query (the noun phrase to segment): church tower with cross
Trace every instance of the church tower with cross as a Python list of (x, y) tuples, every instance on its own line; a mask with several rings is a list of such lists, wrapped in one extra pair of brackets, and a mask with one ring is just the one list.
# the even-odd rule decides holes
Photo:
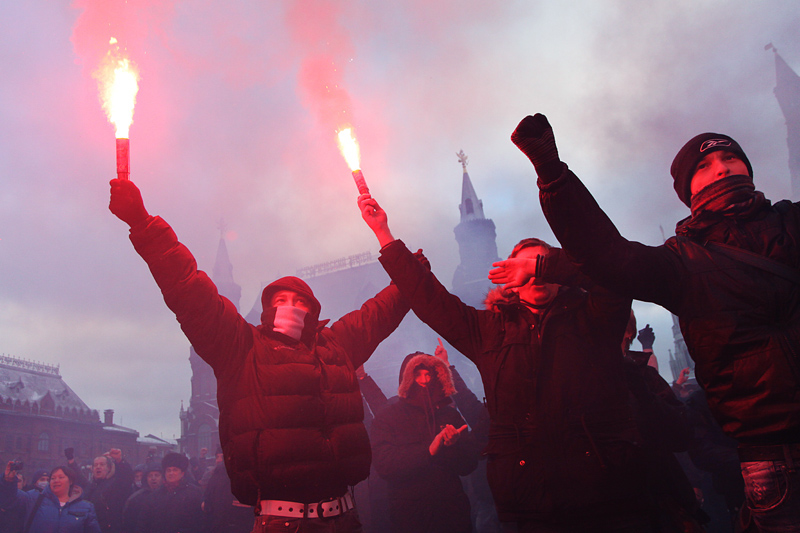
[(496, 242), (496, 230), (493, 220), (485, 218), (482, 201), (476, 193), (467, 170), (467, 157), (462, 150), (456, 154), (462, 166), (462, 194), (460, 206), (460, 222), (454, 229), (455, 237), (459, 245), (460, 263), (455, 271), (451, 291), (468, 304), (477, 308), (482, 308), (486, 294), (493, 287), (487, 276), (493, 262), (499, 261)]

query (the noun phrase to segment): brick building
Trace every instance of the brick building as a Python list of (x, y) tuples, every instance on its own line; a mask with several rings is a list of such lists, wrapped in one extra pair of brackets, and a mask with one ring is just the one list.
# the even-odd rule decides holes
[(155, 448), (156, 455), (161, 456), (175, 445), (151, 436), (140, 439), (136, 430), (113, 424), (113, 410), (105, 410), (102, 422), (97, 410), (91, 410), (66, 383), (60, 375), (58, 366), (42, 364), (0, 354), (0, 459), (4, 465), (8, 460), (19, 459), (25, 463), (23, 474), (28, 476), (38, 469), (50, 469), (66, 462), (62, 451), (69, 447), (74, 448), (76, 460), (82, 464), (89, 464), (94, 457), (114, 448), (122, 449), (124, 456), (131, 465), (143, 462), (151, 448)]

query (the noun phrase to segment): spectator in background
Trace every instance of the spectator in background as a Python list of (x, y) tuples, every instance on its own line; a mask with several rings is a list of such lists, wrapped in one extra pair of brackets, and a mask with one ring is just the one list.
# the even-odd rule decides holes
[(79, 494), (72, 491), (76, 478), (75, 472), (67, 466), (56, 467), (49, 473), (49, 484), (41, 492), (34, 490), (25, 492), (18, 489), (16, 473), (12, 468), (12, 461), (6, 467), (3, 479), (0, 483), (0, 508), (8, 508), (18, 506), (24, 509), (24, 523), (28, 533), (101, 533), (92, 503), (83, 500)]
[(85, 488), (84, 499), (93, 503), (97, 514), (97, 520), (103, 533), (120, 533), (122, 529), (122, 516), (124, 505), (132, 491), (133, 477), (133, 472), (131, 467), (123, 457), (120, 449), (112, 449), (105, 454), (95, 458), (92, 465), (92, 480)]
[(22, 490), (28, 492), (26, 491), (35, 490), (41, 492), (48, 486), (49, 482), (49, 474), (47, 470), (43, 469), (39, 469), (34, 472), (30, 479), (30, 483), (24, 486)]
[(656, 336), (649, 324), (639, 331), (638, 337), (643, 347), (643, 351), (632, 350), (632, 342), (637, 336), (635, 315), (632, 310), (621, 348), (625, 357), (625, 377), (630, 393), (631, 408), (641, 435), (649, 492), (656, 506), (655, 515), (662, 533), (701, 533), (709, 518), (700, 508), (692, 485), (676, 457), (675, 453), (686, 451), (691, 446), (693, 431), (687, 408), (675, 395), (669, 385), (650, 363), (654, 357), (652, 347)]
[(143, 466), (142, 470), (143, 476), (143, 486), (129, 497), (124, 506), (123, 511), (123, 533), (135, 533), (139, 518), (148, 496), (163, 486), (163, 476), (160, 464), (154, 462)]
[(164, 482), (162, 486), (145, 497), (137, 523), (136, 529), (137, 533), (202, 533), (203, 516), (201, 507), (202, 501), (202, 492), (198, 486), (188, 483), (186, 476), (189, 465), (189, 459), (183, 454), (172, 452), (165, 455), (161, 463), (164, 478)]
[(143, 488), (144, 484), (144, 470), (146, 466), (145, 464), (137, 464), (133, 469), (133, 477), (132, 492), (135, 492)]
[(216, 456), (216, 466), (211, 470), (211, 474), (206, 481), (202, 507), (205, 518), (205, 533), (248, 533), (253, 527), (253, 507), (239, 503), (231, 492), (231, 484), (225, 468), (222, 451), (218, 448)]
[[(14, 501), (0, 505), (0, 533), (18, 533), (22, 532), (24, 525), (25, 511), (25, 507)], [(24, 477), (22, 472), (14, 470), (17, 480), (17, 486), (18, 490), (22, 490), (25, 485)]]

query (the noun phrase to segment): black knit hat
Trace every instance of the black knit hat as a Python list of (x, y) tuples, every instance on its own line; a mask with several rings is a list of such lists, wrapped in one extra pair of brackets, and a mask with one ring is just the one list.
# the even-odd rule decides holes
[(161, 465), (164, 472), (169, 467), (176, 467), (185, 472), (186, 472), (189, 466), (189, 459), (185, 455), (178, 453), (174, 452), (170, 452), (165, 455), (162, 460)]
[(271, 307), (271, 300), (273, 295), (280, 290), (287, 290), (295, 292), (308, 298), (313, 306), (311, 313), (315, 318), (319, 317), (321, 306), (319, 302), (314, 295), (310, 287), (302, 279), (292, 276), (288, 276), (279, 279), (269, 284), (262, 292), (262, 311)]
[(730, 137), (723, 134), (707, 132), (696, 136), (687, 142), (680, 150), (673, 160), (670, 171), (674, 181), (674, 188), (682, 202), (691, 208), (691, 183), (697, 165), (701, 159), (711, 152), (723, 150), (736, 154), (746, 165), (752, 178), (753, 173), (751, 165), (747, 157), (738, 143)]

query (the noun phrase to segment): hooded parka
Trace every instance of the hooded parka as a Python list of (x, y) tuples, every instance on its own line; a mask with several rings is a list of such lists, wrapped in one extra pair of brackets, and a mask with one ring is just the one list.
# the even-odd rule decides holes
[[(479, 452), (473, 435), (466, 430), (452, 446), (441, 446), (435, 456), (430, 454), (429, 447), (436, 436), (447, 424), (459, 429), (466, 423), (452, 404), (450, 397), (455, 391), (450, 370), (442, 360), (426, 354), (414, 354), (403, 368), (397, 401), (389, 404), (377, 414), (371, 428), (371, 438), (376, 472), (387, 481), (391, 531), (398, 533), (418, 533), (471, 532), (470, 505), (459, 478), (473, 472), (477, 466)], [(419, 387), (414, 380), (415, 371), (421, 367), (428, 369), (432, 376), (430, 384), (425, 388)]]
[(487, 475), (501, 521), (563, 523), (573, 520), (602, 520), (604, 516), (621, 516), (640, 505), (645, 486), (640, 473), (635, 428), (628, 403), (628, 391), (621, 376), (623, 359), (620, 347), (630, 312), (630, 300), (591, 285), (588, 292), (577, 287), (578, 282), (587, 283), (556, 248), (549, 252), (541, 280), (564, 285), (540, 319), (519, 303), (507, 300), (494, 303), (491, 310), (479, 310), (466, 305), (445, 289), (432, 273), (417, 263), (402, 241), (393, 241), (382, 248), (380, 260), (419, 318), (475, 363), (482, 377), (491, 423), (488, 447)]

